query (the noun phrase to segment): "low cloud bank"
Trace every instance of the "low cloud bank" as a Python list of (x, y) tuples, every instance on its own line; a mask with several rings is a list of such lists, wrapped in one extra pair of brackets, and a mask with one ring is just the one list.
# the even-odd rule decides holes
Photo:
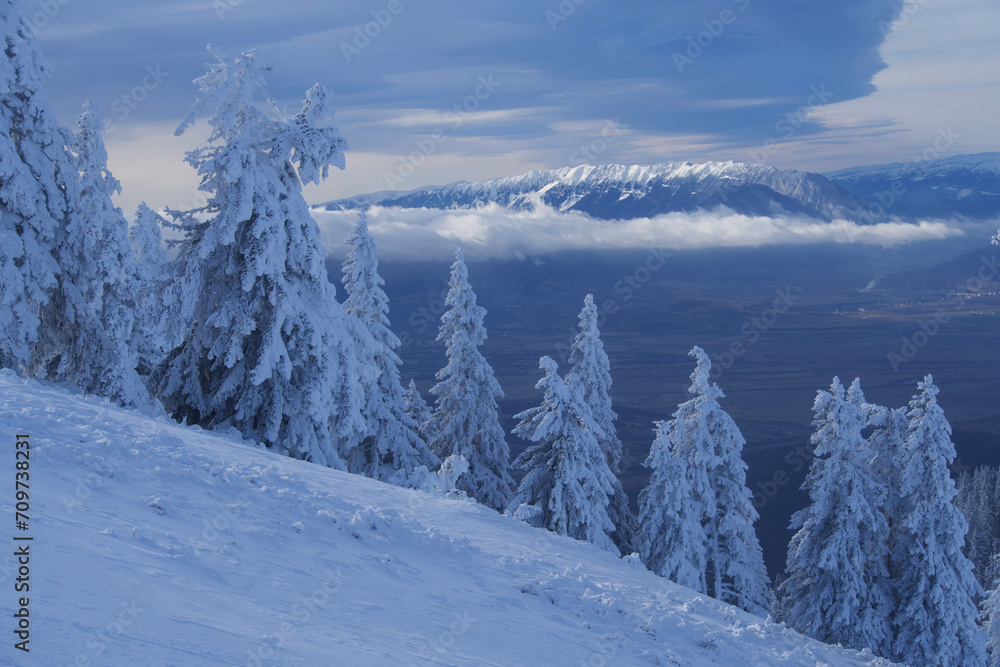
[[(470, 259), (508, 259), (547, 254), (565, 250), (658, 248), (681, 249), (720, 247), (753, 247), (776, 244), (859, 243), (888, 247), (918, 241), (935, 240), (964, 235), (962, 230), (941, 221), (924, 221), (916, 224), (897, 222), (863, 225), (844, 220), (828, 222), (808, 218), (747, 216), (722, 208), (710, 212), (678, 213), (627, 220), (599, 220), (575, 211), (562, 212), (543, 205), (531, 211), (513, 211), (496, 204), (466, 210), (412, 209), (373, 207), (368, 210), (369, 226), (381, 258), (400, 260), (435, 260), (449, 258), (459, 244)], [(313, 208), (313, 214), (322, 231), (324, 243), (334, 258), (346, 255), (345, 241), (357, 219), (358, 211), (328, 211)]]

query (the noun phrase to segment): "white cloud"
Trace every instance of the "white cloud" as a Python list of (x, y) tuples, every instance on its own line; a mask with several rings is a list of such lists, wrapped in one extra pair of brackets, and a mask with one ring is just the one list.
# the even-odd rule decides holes
[[(775, 244), (858, 243), (892, 246), (917, 241), (941, 239), (963, 235), (963, 231), (940, 221), (924, 221), (917, 224), (898, 222), (862, 225), (843, 220), (828, 222), (796, 217), (775, 218), (741, 215), (724, 208), (709, 212), (678, 213), (628, 220), (598, 220), (578, 212), (560, 212), (543, 205), (532, 211), (512, 211), (495, 203), (469, 210), (410, 209), (373, 207), (369, 212), (369, 226), (383, 259), (446, 259), (459, 244), (472, 259), (506, 259), (581, 249), (622, 249), (652, 247), (679, 249), (718, 247), (750, 247)], [(313, 213), (322, 231), (325, 245), (335, 258), (345, 255), (343, 243), (356, 221), (357, 211), (328, 211), (314, 208)]]

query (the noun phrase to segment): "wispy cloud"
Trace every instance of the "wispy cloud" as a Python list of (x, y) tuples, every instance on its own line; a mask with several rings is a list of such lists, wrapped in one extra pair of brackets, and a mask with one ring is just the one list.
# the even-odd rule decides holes
[[(918, 224), (890, 222), (873, 225), (861, 225), (843, 220), (827, 222), (804, 218), (753, 217), (735, 213), (725, 208), (693, 214), (679, 213), (628, 220), (598, 220), (578, 212), (561, 212), (540, 204), (533, 211), (512, 211), (495, 203), (478, 208), (468, 210), (407, 209), (374, 207), (369, 210), (369, 225), (382, 257), (388, 259), (445, 259), (461, 244), (468, 255), (477, 259), (509, 259), (579, 249), (622, 249), (652, 247), (679, 249), (718, 247), (751, 247), (775, 244), (858, 243), (888, 246), (964, 235), (963, 231), (940, 221), (925, 221)], [(328, 211), (316, 209), (312, 212), (321, 228), (326, 246), (335, 258), (344, 255), (343, 243), (356, 221), (357, 211)]]

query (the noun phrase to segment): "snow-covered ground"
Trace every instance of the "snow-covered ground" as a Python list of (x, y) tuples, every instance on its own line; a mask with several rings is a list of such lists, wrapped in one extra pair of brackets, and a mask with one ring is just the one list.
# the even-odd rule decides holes
[[(0, 563), (0, 593), (7, 618), (0, 663), (20, 665), (545, 665), (888, 665), (872, 657), (824, 645), (675, 585), (595, 547), (548, 534), (467, 501), (432, 496), (278, 456), (230, 438), (155, 420), (0, 370), (0, 440), (4, 454), (0, 481), (7, 547)], [(30, 536), (30, 654), (15, 649), (13, 612), (17, 601), (14, 535)], [(30, 434), (30, 528), (25, 532), (14, 529), (15, 435)]]

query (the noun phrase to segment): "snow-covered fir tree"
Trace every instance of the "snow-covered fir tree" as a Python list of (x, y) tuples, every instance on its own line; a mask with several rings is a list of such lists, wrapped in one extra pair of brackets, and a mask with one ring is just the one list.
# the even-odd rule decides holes
[(509, 473), (509, 449), (499, 417), (498, 401), (504, 395), (490, 365), (478, 349), (488, 337), (484, 325), (485, 309), (478, 305), (468, 278), (468, 271), (460, 248), (451, 269), (449, 288), (445, 303), (448, 309), (442, 316), (437, 340), (446, 342), (447, 365), (435, 374), (439, 382), (430, 391), (436, 398), (436, 407), (425, 431), (431, 450), (442, 460), (454, 454), (463, 456), (469, 464), (469, 471), (459, 479), (457, 488), (487, 506), (502, 512), (510, 503), (513, 481)]
[(615, 425), (617, 415), (612, 409), (610, 363), (602, 342), (598, 325), (598, 312), (592, 295), (588, 294), (584, 300), (584, 305), (579, 315), (579, 332), (575, 338), (571, 350), (569, 360), (572, 366), (565, 380), (567, 384), (578, 384), (584, 400), (590, 408), (598, 430), (595, 434), (613, 474), (609, 511), (615, 530), (612, 537), (623, 556), (635, 551), (635, 519), (629, 506), (629, 500), (617, 475), (621, 471), (622, 447)]
[[(1000, 582), (988, 591), (981, 605), (981, 617), (987, 637), (987, 666), (992, 667), (1000, 667)], [(1000, 552), (993, 557), (992, 570), (1000, 569)]]
[(822, 641), (858, 649), (867, 648), (884, 656), (890, 636), (891, 597), (887, 588), (889, 523), (885, 511), (888, 494), (887, 485), (873, 469), (874, 453), (861, 434), (867, 423), (859, 381), (852, 384), (849, 400), (839, 380), (835, 377), (829, 391), (819, 391), (813, 407), (815, 430), (811, 438), (815, 456), (802, 488), (809, 493), (810, 505), (792, 515), (792, 528), (797, 531), (789, 544), (786, 565), (786, 578), (779, 587), (780, 619), (801, 632)]
[[(661, 425), (646, 465), (653, 468), (650, 483), (640, 497), (639, 528), (643, 553), (656, 572), (669, 576), (699, 570), (697, 590), (758, 615), (766, 615), (769, 607), (768, 579), (761, 549), (754, 527), (758, 514), (752, 503), (752, 493), (746, 485), (746, 463), (741, 459), (745, 441), (736, 424), (717, 402), (725, 394), (710, 378), (711, 362), (707, 354), (697, 345), (689, 353), (697, 361), (688, 391), (692, 398), (679, 406), (671, 421)], [(677, 488), (687, 487), (689, 497), (676, 506), (660, 505), (666, 502), (677, 502)], [(682, 474), (686, 478), (681, 482), (676, 478)]]
[(977, 579), (984, 589), (993, 589), (1000, 580), (1000, 560), (993, 557), (1000, 552), (1000, 470), (990, 466), (979, 466), (973, 470), (964, 472), (956, 481), (957, 494), (954, 502), (968, 520), (969, 528), (965, 541), (965, 553), (973, 565)]
[(136, 310), (136, 264), (128, 233), (128, 223), (121, 210), (112, 203), (112, 195), (120, 193), (121, 185), (107, 168), (107, 153), (103, 140), (103, 123), (98, 105), (87, 102), (79, 118), (74, 150), (74, 160), (79, 174), (74, 193), (77, 198), (70, 212), (57, 249), (61, 270), (57, 289), (42, 310), (38, 342), (34, 351), (33, 366), (52, 380), (74, 384), (88, 392), (110, 398), (127, 407), (151, 409), (154, 404), (136, 369), (138, 362), (134, 337)]
[(707, 552), (708, 536), (701, 518), (706, 514), (704, 494), (709, 482), (703, 477), (697, 479), (702, 494), (696, 494), (691, 487), (691, 478), (686, 459), (675, 453), (673, 434), (675, 422), (657, 421), (655, 425), (656, 436), (644, 465), (652, 471), (648, 485), (639, 494), (637, 549), (648, 570), (684, 586), (702, 592), (706, 592)]
[(400, 346), (400, 339), (390, 330), (388, 298), (383, 289), (384, 281), (379, 274), (374, 242), (368, 231), (366, 214), (361, 212), (355, 228), (346, 243), (351, 249), (343, 265), (343, 280), (347, 296), (343, 306), (346, 312), (360, 321), (373, 337), (375, 344), (370, 365), (379, 375), (367, 388), (364, 411), (369, 430), (361, 446), (354, 449), (346, 461), (348, 471), (399, 485), (424, 486), (424, 480), (410, 480), (416, 474), (423, 477), (440, 465), (440, 460), (432, 453), (419, 433), (419, 424), (407, 413), (406, 394), (401, 384), (399, 368), (402, 362), (396, 351)]
[(0, 0), (0, 29), (4, 39), (5, 65), (0, 71), (0, 122), (6, 130), (0, 134), (0, 274), (0, 367), (27, 371), (38, 336), (38, 309), (48, 302), (50, 293), (56, 286), (59, 273), (56, 248), (63, 234), (71, 206), (74, 202), (77, 173), (69, 151), (73, 141), (71, 133), (57, 123), (44, 89), (50, 71), (40, 52), (33, 30), (16, 9), (13, 0)]
[[(175, 327), (179, 328), (177, 321), (178, 306), (176, 293), (177, 283), (171, 274), (171, 265), (167, 260), (162, 235), (162, 229), (166, 221), (143, 202), (138, 206), (129, 234), (135, 260), (135, 310), (134, 347), (138, 362), (138, 368), (141, 374), (148, 375), (172, 345), (168, 345), (168, 331)], [(184, 323), (185, 331), (190, 323)], [(172, 343), (181, 342), (179, 338)]]
[(534, 443), (517, 458), (514, 467), (525, 472), (509, 509), (514, 514), (522, 505), (534, 507), (529, 523), (562, 535), (589, 542), (616, 554), (620, 552), (612, 537), (615, 527), (609, 512), (610, 496), (614, 488), (614, 475), (608, 465), (607, 456), (598, 439), (602, 430), (595, 420), (583, 393), (583, 383), (567, 383), (559, 376), (556, 362), (544, 355), (538, 364), (545, 374), (535, 387), (545, 391), (541, 405), (515, 415), (520, 421), (514, 430), (515, 434)]
[(249, 438), (294, 457), (343, 469), (343, 455), (359, 445), (368, 430), (362, 413), (365, 387), (373, 380), (373, 371), (363, 363), (372, 357), (372, 337), (357, 318), (349, 317), (335, 300), (335, 287), (328, 281), (319, 230), (302, 195), (302, 184), (317, 183), (328, 175), (330, 165), (343, 168), (346, 143), (333, 124), (329, 93), (318, 85), (308, 90), (302, 110), (291, 120), (271, 118), (277, 112), (264, 87), (268, 68), (253, 50), (237, 54), (213, 45), (208, 48), (218, 60), (197, 82), (203, 95), (176, 133), (181, 134), (199, 118), (206, 117), (211, 128), (208, 146), (190, 152), (187, 159), (202, 177), (201, 189), (210, 195), (203, 222), (189, 215), (180, 258), (201, 281), (192, 326), (185, 338), (154, 371), (150, 380), (173, 415), (204, 427), (233, 426)]
[(419, 433), (424, 434), (425, 426), (432, 417), (432, 411), (417, 388), (415, 380), (411, 378), (404, 397), (406, 412), (414, 422), (418, 425)]
[[(898, 464), (904, 450), (908, 425), (905, 408), (892, 409), (870, 403), (864, 402), (860, 404), (867, 417), (867, 426), (871, 428), (871, 433), (867, 440), (873, 456), (873, 469), (883, 480), (887, 488), (887, 498), (885, 512), (890, 522), (890, 543), (894, 536), (893, 519), (897, 512), (900, 485)], [(848, 399), (855, 398), (849, 391)]]
[(898, 570), (893, 584), (901, 603), (893, 619), (895, 658), (910, 665), (972, 666), (985, 664), (985, 633), (977, 626), (978, 610), (974, 601), (984, 593), (972, 573), (972, 565), (962, 552), (967, 526), (966, 519), (954, 504), (956, 490), (948, 467), (956, 456), (950, 426), (936, 398), (939, 391), (929, 374), (918, 385), (918, 392), (909, 403), (909, 424), (905, 449), (899, 462), (901, 486), (900, 490), (899, 541), (893, 554)]

